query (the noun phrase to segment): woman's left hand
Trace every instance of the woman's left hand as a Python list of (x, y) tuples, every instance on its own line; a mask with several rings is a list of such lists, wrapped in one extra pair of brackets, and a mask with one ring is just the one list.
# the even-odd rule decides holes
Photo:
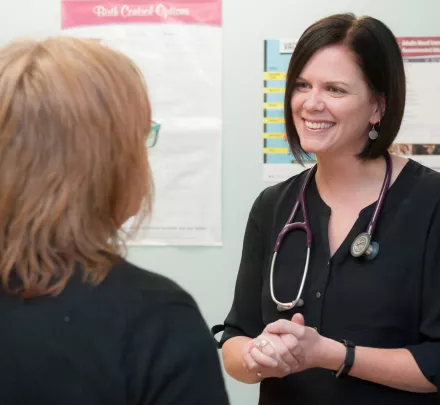
[[(279, 335), (286, 345), (291, 353), (299, 363), (299, 369), (295, 370), (297, 372), (316, 367), (325, 367), (326, 349), (330, 348), (327, 344), (328, 339), (323, 337), (313, 328), (305, 326), (304, 317), (300, 314), (295, 314), (290, 321), (283, 319), (268, 325), (266, 328), (268, 332)], [(340, 355), (343, 356), (344, 349), (343, 348)], [(342, 356), (341, 363), (345, 359)]]

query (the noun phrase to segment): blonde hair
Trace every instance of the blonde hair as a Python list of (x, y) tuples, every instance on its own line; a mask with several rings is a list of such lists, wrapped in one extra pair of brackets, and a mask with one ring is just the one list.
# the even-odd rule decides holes
[(142, 75), (132, 61), (122, 54), (91, 40), (57, 36), (43, 41), (25, 40), (16, 41), (0, 49), (0, 269), (2, 287), (7, 291), (29, 297), (60, 293), (79, 264), (83, 272), (84, 279), (96, 285), (104, 279), (112, 265), (120, 259), (124, 249), (119, 229), (125, 220), (137, 213), (137, 224), (151, 212), (152, 180), (145, 144), (145, 140), (151, 126), (151, 113), (149, 101)]

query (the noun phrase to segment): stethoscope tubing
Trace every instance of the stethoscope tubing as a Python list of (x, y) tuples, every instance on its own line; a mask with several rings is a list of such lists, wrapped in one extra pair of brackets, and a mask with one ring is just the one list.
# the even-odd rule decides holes
[[(272, 300), (276, 304), (279, 311), (283, 311), (291, 309), (297, 305), (300, 301), (307, 276), (309, 265), (310, 254), (312, 246), (312, 234), (310, 224), (308, 219), (305, 201), (305, 191), (312, 177), (316, 173), (317, 167), (317, 163), (309, 171), (302, 185), (299, 195), (292, 211), (286, 223), (277, 238), (273, 252), (270, 269), (270, 291)], [(278, 301), (275, 296), (274, 289), (274, 271), (276, 260), (278, 254), (285, 235), (294, 229), (302, 230), (306, 233), (307, 241), (307, 248), (306, 259), (301, 282), (297, 295), (294, 301), (285, 303)], [(382, 185), (378, 200), (373, 214), (368, 225), (366, 232), (369, 236), (370, 240), (375, 230), (378, 218), (382, 208), (387, 191), (390, 185), (392, 174), (392, 164), (390, 155), (388, 153), (385, 155), (386, 163), (386, 172), (384, 181)], [(292, 223), (297, 213), (300, 204), (303, 216), (303, 222)]]

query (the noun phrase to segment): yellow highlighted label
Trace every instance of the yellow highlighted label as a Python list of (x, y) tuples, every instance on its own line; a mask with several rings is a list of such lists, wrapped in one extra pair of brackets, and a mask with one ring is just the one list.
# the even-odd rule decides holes
[(265, 117), (264, 119), (264, 123), (267, 124), (283, 124), (285, 122), (284, 118), (280, 117), (275, 118), (271, 117)]
[(285, 88), (283, 87), (276, 88), (274, 87), (265, 87), (264, 89), (264, 93), (268, 94), (279, 93), (283, 93), (285, 92)]
[(267, 139), (282, 139), (286, 136), (285, 135), (284, 133), (266, 133), (268, 132), (264, 133), (264, 138)]
[(264, 80), (285, 80), (286, 78), (286, 72), (264, 72)]
[(264, 148), (264, 153), (267, 154), (287, 154), (289, 153), (289, 149), (287, 148)]
[(267, 109), (283, 109), (284, 105), (283, 103), (266, 103), (268, 102), (264, 103), (264, 108)]

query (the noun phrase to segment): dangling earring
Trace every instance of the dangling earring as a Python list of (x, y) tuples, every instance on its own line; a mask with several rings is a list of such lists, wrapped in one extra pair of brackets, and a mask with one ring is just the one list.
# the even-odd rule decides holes
[[(377, 124), (372, 124), (372, 127), (370, 131), (369, 130), (369, 135), (368, 135), (371, 140), (375, 140), (377, 139), (379, 135), (376, 129), (376, 125)], [(377, 125), (380, 126), (380, 120), (379, 123)]]

